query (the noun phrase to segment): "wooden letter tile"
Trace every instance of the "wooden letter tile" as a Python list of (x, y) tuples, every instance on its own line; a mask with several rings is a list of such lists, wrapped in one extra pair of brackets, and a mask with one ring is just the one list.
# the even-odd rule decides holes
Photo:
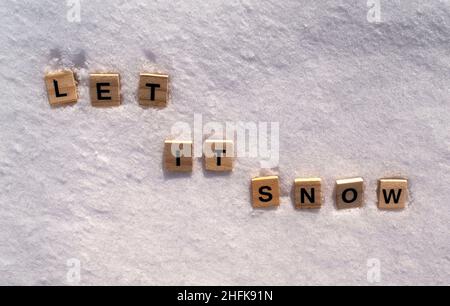
[(164, 166), (167, 171), (178, 172), (191, 172), (193, 167), (193, 141), (186, 141), (166, 140), (164, 148)]
[(296, 179), (294, 186), (294, 196), (295, 204), (296, 208), (303, 209), (317, 209), (321, 208), (322, 201), (321, 186), (321, 178), (307, 178), (305, 179)]
[(362, 207), (363, 205), (364, 193), (363, 195), (364, 189), (364, 183), (362, 178), (353, 178), (351, 179), (344, 179), (336, 181), (336, 204), (338, 209), (355, 208)]
[(260, 177), (252, 179), (252, 188), (253, 208), (264, 208), (278, 206), (280, 205), (280, 197), (279, 180), (278, 176), (270, 176), (266, 177)]
[(221, 172), (228, 171), (232, 171), (233, 167), (234, 151), (233, 141), (227, 140), (207, 140), (204, 147), (205, 149), (205, 164), (206, 170), (213, 171)]
[(103, 107), (118, 106), (121, 104), (120, 87), (120, 78), (119, 74), (90, 74), (90, 90), (91, 102), (94, 107)]
[(145, 106), (157, 106), (161, 107), (166, 105), (168, 100), (168, 87), (169, 75), (152, 74), (146, 73), (140, 73), (139, 91), (138, 93), (139, 97), (139, 101), (140, 105)]
[(45, 81), (47, 89), (48, 95), (49, 103), (54, 106), (76, 103), (78, 99), (77, 89), (77, 85), (72, 71), (61, 71), (59, 72), (50, 73), (45, 76)]
[(393, 210), (404, 209), (406, 205), (408, 190), (408, 183), (407, 179), (379, 179), (378, 201), (378, 205), (379, 209), (389, 210)]

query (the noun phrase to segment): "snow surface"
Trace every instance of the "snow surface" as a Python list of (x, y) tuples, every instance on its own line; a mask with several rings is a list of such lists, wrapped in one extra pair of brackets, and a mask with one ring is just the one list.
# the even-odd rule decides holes
[[(81, 266), (80, 284), (265, 285), (338, 284), (368, 285), (368, 259), (375, 258), (381, 262), (381, 285), (434, 284), (450, 285), (449, 207), (450, 193), (450, 103), (450, 0), (411, 0), (381, 1), (382, 23), (370, 23), (367, 19), (367, 1), (219, 0), (148, 1), (140, 0), (81, 1), (81, 22), (68, 22), (66, 1), (1, 0), (0, 5), (0, 96), (0, 284), (71, 284), (69, 259), (79, 259)], [(260, 174), (259, 159), (239, 159), (231, 176), (205, 174), (199, 159), (191, 176), (166, 175), (162, 169), (162, 144), (176, 121), (192, 123), (194, 114), (203, 114), (203, 121), (261, 121), (280, 122), (280, 165), (271, 171), (281, 175), (283, 205), (277, 210), (252, 210), (249, 188), (250, 178)], [(66, 67), (75, 69), (80, 82), (80, 102), (72, 107), (50, 108), (42, 79), (46, 71)], [(135, 98), (139, 72), (144, 70), (168, 72), (172, 79), (171, 103), (166, 109), (140, 108)], [(124, 104), (119, 108), (100, 109), (91, 107), (87, 90), (88, 72), (113, 71), (121, 72)], [(410, 178), (410, 207), (402, 212), (380, 212), (375, 205), (377, 178), (402, 175)], [(300, 176), (319, 176), (324, 179), (325, 205), (319, 212), (295, 211), (290, 194), (294, 178)], [(366, 206), (361, 209), (336, 211), (332, 195), (335, 179), (362, 175), (366, 181)]]

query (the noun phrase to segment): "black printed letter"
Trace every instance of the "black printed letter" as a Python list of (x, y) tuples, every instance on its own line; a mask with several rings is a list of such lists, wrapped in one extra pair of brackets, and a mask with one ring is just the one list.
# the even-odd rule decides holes
[(110, 93), (110, 90), (103, 90), (102, 87), (105, 86), (111, 86), (111, 84), (109, 83), (98, 83), (96, 84), (97, 92), (97, 99), (100, 100), (112, 100), (112, 98), (110, 97), (106, 97), (102, 96), (102, 93)]
[(150, 95), (150, 100), (153, 101), (155, 100), (155, 94), (156, 88), (160, 88), (160, 85), (159, 84), (155, 84), (147, 83), (146, 86), (147, 87), (151, 88)]
[(397, 195), (395, 195), (395, 191), (391, 189), (390, 191), (389, 189), (389, 195), (387, 194), (387, 190), (383, 189), (383, 194), (385, 201), (386, 204), (390, 204), (391, 198), (393, 198), (394, 203), (397, 204), (399, 203), (400, 198), (402, 190), (400, 188), (398, 191)]
[(226, 152), (226, 150), (219, 150), (215, 151), (215, 152), (217, 156), (217, 163), (216, 161), (217, 166), (221, 166), (222, 162), (222, 152), (225, 156)]
[(301, 188), (300, 192), (301, 194), (301, 203), (304, 204), (305, 202), (305, 196), (307, 197), (310, 203), (315, 203), (315, 188), (311, 188), (311, 194), (308, 194), (305, 188)]
[[(343, 202), (347, 203), (348, 204), (353, 202), (357, 200), (358, 195), (357, 191), (353, 188), (351, 188), (344, 190), (344, 192), (342, 194), (342, 198)], [(354, 195), (353, 196), (350, 200), (347, 198), (347, 193), (350, 192)]]
[(267, 192), (264, 190), (270, 191), (273, 189), (269, 186), (263, 186), (259, 188), (259, 193), (262, 195), (267, 196), (267, 198), (259, 197), (259, 200), (262, 202), (269, 202), (273, 199), (273, 195), (269, 192)]
[(180, 151), (177, 151), (176, 154), (176, 166), (179, 167), (181, 166), (181, 160)]
[(61, 94), (59, 90), (58, 82), (57, 80), (53, 80), (53, 82), (55, 90), (55, 94), (57, 98), (62, 97), (67, 97), (67, 93), (65, 93)]

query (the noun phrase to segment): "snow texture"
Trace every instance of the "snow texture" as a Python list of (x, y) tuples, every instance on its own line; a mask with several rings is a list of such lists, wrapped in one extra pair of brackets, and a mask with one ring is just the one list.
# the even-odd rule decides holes
[[(450, 0), (381, 0), (381, 22), (369, 22), (367, 0), (322, 0), (316, 1), (284, 0), (195, 0), (153, 1), (139, 0), (81, 1), (81, 22), (71, 22), (67, 15), (75, 1), (1, 0), (0, 5), (0, 92), (0, 284), (74, 284), (72, 258), (81, 263), (79, 284), (218, 285), (370, 285), (370, 259), (380, 260), (380, 285), (421, 284), (450, 285), (449, 207), (450, 155)], [(200, 158), (196, 161), (192, 175), (166, 175), (162, 168), (162, 144), (175, 122), (193, 123), (194, 114), (201, 114), (204, 121), (280, 122), (280, 164), (272, 172), (281, 175), (282, 205), (276, 210), (254, 210), (251, 206), (249, 187), (251, 178), (260, 174), (259, 159), (239, 158), (231, 175), (215, 175), (204, 172)], [(45, 72), (62, 68), (74, 68), (79, 81), (80, 101), (71, 107), (49, 107), (43, 80)], [(171, 102), (165, 109), (139, 108), (136, 98), (139, 71), (168, 72), (172, 78)], [(123, 105), (117, 108), (92, 108), (88, 94), (88, 73), (113, 70), (121, 73)], [(402, 212), (380, 212), (376, 206), (377, 179), (391, 176), (407, 176), (410, 181), (410, 206)], [(324, 180), (325, 206), (318, 212), (295, 211), (290, 193), (295, 177), (321, 176)], [(366, 183), (365, 208), (337, 211), (332, 197), (335, 179), (362, 175)]]

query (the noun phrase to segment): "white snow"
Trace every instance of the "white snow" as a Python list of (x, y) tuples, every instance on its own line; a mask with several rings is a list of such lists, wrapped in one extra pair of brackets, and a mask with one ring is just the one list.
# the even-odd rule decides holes
[[(73, 284), (71, 258), (81, 263), (79, 284), (240, 285), (368, 284), (368, 260), (375, 258), (381, 262), (381, 285), (420, 284), (450, 285), (449, 207), (450, 155), (450, 0), (381, 0), (381, 23), (367, 22), (367, 0), (322, 0), (318, 1), (272, 0), (198, 0), (154, 1), (137, 0), (81, 1), (81, 22), (68, 22), (66, 1), (1, 0), (0, 9), (0, 284)], [(176, 121), (192, 123), (194, 114), (201, 114), (204, 121), (280, 122), (280, 164), (277, 170), (282, 182), (282, 206), (275, 210), (252, 210), (249, 187), (251, 177), (261, 174), (258, 159), (238, 159), (234, 173), (227, 176), (205, 173), (198, 158), (192, 176), (165, 175), (162, 169), (162, 144)], [(80, 81), (80, 101), (75, 106), (52, 108), (48, 105), (43, 78), (46, 71), (73, 67)], [(169, 72), (171, 79), (171, 101), (166, 109), (142, 109), (135, 100), (139, 71)], [(113, 70), (121, 73), (123, 105), (117, 108), (101, 109), (91, 107), (87, 89), (88, 73)], [(410, 181), (410, 206), (403, 212), (382, 212), (376, 208), (376, 185), (379, 177), (406, 176)], [(295, 211), (290, 194), (295, 177), (318, 176), (324, 179), (325, 205), (319, 212)], [(363, 209), (339, 211), (334, 207), (333, 188), (336, 178), (364, 176), (366, 184), (366, 201)]]

